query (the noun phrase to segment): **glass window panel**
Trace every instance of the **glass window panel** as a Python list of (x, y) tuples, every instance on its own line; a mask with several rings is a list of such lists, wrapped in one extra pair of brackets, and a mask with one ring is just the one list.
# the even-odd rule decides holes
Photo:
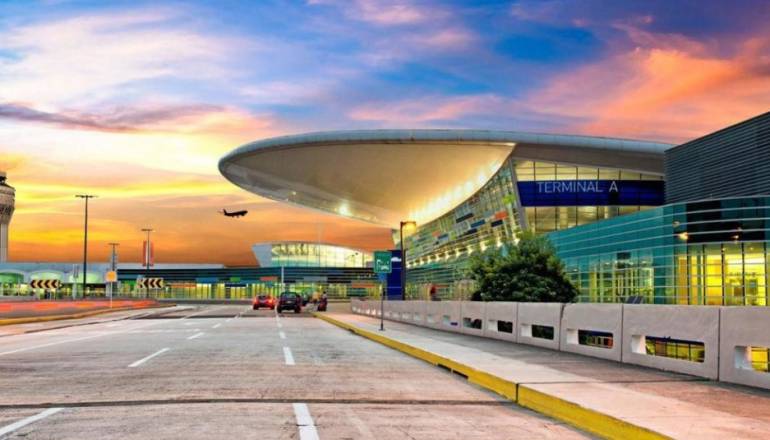
[(740, 244), (727, 244), (723, 246), (724, 252), (724, 285), (725, 305), (743, 305), (745, 296), (743, 282), (743, 258)]

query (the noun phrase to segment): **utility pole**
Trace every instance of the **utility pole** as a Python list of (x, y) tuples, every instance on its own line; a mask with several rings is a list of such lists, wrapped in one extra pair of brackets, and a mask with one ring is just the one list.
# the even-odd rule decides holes
[[(120, 244), (116, 242), (112, 242), (107, 244), (111, 247), (110, 270), (115, 273), (117, 269), (117, 247)], [(114, 294), (114, 291), (118, 284), (117, 281), (109, 283), (109, 288), (110, 308), (112, 308), (112, 302)]]
[[(145, 265), (146, 271), (145, 278), (148, 278), (149, 274), (150, 266), (150, 261), (152, 253), (151, 252), (151, 246), (150, 235), (154, 230), (148, 227), (149, 228), (143, 228), (142, 231), (146, 232), (147, 236), (145, 254)], [(150, 286), (146, 285), (145, 289), (145, 296), (149, 298), (149, 287)]]
[(87, 270), (87, 256), (88, 234), (88, 203), (89, 199), (97, 197), (96, 195), (84, 194), (79, 194), (74, 196), (85, 200), (84, 230), (84, 240), (83, 263), (83, 279), (82, 283), (83, 295), (84, 299), (86, 294)]

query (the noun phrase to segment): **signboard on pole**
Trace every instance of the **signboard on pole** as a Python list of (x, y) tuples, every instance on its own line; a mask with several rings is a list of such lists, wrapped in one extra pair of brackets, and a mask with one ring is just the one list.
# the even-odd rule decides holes
[(106, 272), (104, 278), (105, 278), (105, 282), (110, 283), (114, 283), (118, 281), (118, 275), (116, 270), (111, 270)]
[(392, 264), (391, 260), (392, 256), (390, 251), (374, 251), (374, 273), (392, 273)]

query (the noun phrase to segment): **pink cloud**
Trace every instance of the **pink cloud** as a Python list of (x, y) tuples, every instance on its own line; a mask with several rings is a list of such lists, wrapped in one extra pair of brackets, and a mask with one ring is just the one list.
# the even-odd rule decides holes
[(362, 121), (377, 121), (397, 125), (411, 125), (436, 121), (453, 120), (469, 114), (489, 113), (506, 106), (505, 100), (494, 95), (474, 95), (470, 96), (450, 97), (423, 97), (393, 102), (382, 102), (368, 103), (353, 109), (348, 115), (352, 119)]

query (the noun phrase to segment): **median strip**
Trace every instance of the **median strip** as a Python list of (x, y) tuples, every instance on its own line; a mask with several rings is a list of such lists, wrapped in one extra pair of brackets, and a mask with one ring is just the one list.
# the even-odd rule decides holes
[(520, 384), (480, 370), (428, 351), (385, 336), (381, 333), (369, 331), (352, 324), (336, 319), (324, 314), (312, 313), (315, 317), (356, 334), (465, 377), (470, 382), (503, 396), (519, 405), (564, 422), (590, 433), (609, 439), (668, 439), (668, 437), (648, 429), (539, 391), (529, 388), (524, 384)]

